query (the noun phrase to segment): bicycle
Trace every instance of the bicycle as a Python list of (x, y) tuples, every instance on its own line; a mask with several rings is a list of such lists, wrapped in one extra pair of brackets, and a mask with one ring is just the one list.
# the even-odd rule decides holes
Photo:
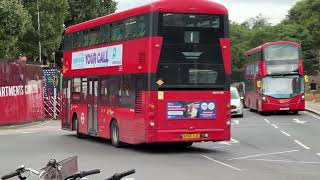
[[(64, 160), (58, 163), (57, 163), (55, 159), (50, 160), (47, 164), (46, 167), (41, 169), (41, 173), (31, 168), (27, 168), (23, 165), (21, 166), (13, 172), (1, 177), (1, 180), (5, 180), (10, 179), (14, 177), (18, 177), (21, 180), (25, 180), (32, 174), (37, 175), (39, 179), (40, 180), (80, 180), (88, 176), (101, 173), (99, 169), (96, 169), (88, 171), (82, 171), (76, 172), (78, 168), (77, 165), (77, 157), (72, 157)], [(104, 180), (120, 180), (124, 177), (128, 176), (135, 173), (135, 169), (134, 169), (120, 173), (117, 173), (110, 177)], [(28, 174), (25, 173), (30, 173)], [(71, 175), (68, 174), (73, 174)]]

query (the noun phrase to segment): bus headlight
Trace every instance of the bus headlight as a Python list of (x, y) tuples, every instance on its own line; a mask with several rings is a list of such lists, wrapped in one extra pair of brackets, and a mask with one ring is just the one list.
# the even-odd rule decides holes
[(305, 96), (303, 95), (302, 94), (301, 101), (305, 101)]
[(267, 99), (264, 95), (262, 98), (262, 101), (266, 103), (267, 102), (269, 101)]

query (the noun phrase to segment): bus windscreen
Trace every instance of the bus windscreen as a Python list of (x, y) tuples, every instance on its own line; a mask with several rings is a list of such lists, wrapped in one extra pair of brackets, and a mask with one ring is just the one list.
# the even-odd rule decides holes
[(266, 48), (264, 51), (265, 60), (268, 61), (283, 61), (289, 60), (298, 61), (299, 59), (299, 48), (290, 44), (275, 44), (277, 45), (272, 45)]
[(304, 92), (304, 83), (303, 78), (297, 75), (293, 76), (268, 76), (262, 79), (262, 89), (261, 87), (262, 94), (275, 98), (291, 98), (296, 96)]

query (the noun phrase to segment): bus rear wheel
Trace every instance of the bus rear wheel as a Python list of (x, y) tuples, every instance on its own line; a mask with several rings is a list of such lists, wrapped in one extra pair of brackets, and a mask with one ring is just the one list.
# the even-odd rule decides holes
[(189, 147), (193, 145), (193, 142), (182, 142), (175, 144), (179, 146), (182, 147)]
[(111, 141), (113, 146), (117, 148), (120, 148), (122, 144), (121, 143), (119, 135), (119, 128), (117, 123), (118, 122), (114, 120), (114, 122), (113, 120), (110, 126), (110, 135)]

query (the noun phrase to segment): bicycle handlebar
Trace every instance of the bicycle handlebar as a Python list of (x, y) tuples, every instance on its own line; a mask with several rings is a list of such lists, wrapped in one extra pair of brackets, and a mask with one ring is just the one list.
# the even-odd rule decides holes
[(85, 171), (83, 172), (82, 177), (89, 176), (90, 175), (99, 174), (100, 173), (100, 169), (93, 169), (95, 170)]
[(20, 173), (19, 171), (15, 171), (15, 172), (10, 173), (1, 177), (2, 180), (4, 180), (12, 178), (21, 174)]
[(136, 172), (135, 169), (131, 169), (133, 170), (129, 170), (122, 173), (118, 173), (107, 179), (105, 180), (120, 180), (124, 177), (128, 176), (135, 173)]
[(99, 174), (100, 173), (100, 169), (93, 169), (95, 170), (86, 171), (82, 171), (74, 174), (64, 179), (65, 180), (74, 180), (85, 177), (91, 175), (95, 174)]

